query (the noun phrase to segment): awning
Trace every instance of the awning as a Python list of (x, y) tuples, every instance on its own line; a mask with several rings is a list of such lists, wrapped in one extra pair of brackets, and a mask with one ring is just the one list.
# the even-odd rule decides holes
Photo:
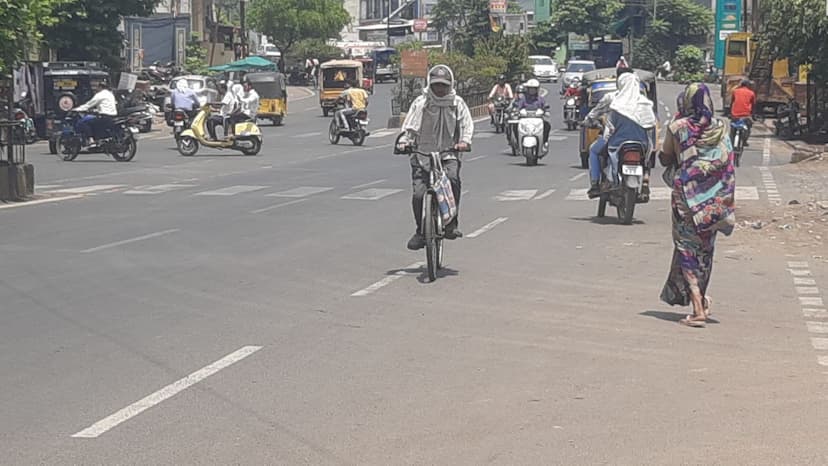
[(238, 71), (261, 70), (261, 71), (268, 70), (275, 70), (277, 66), (273, 62), (257, 56), (253, 56), (245, 59), (223, 65), (220, 65), (209, 68), (210, 71)]
[(384, 23), (377, 24), (357, 27), (356, 29), (360, 31), (379, 31), (388, 29), (409, 28), (413, 26), (414, 20), (408, 20), (400, 23), (394, 23), (387, 25)]

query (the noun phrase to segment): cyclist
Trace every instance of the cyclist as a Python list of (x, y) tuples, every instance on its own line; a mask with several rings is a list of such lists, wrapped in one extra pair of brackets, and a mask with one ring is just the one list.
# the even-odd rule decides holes
[[(436, 65), (429, 71), (427, 85), (422, 94), (413, 101), (402, 127), (403, 133), (398, 140), (397, 150), (403, 151), (416, 144), (420, 152), (434, 152), (453, 148), (459, 152), (467, 151), (470, 147), (474, 130), (474, 124), (467, 103), (454, 91), (454, 77), (451, 69), (445, 65)], [(408, 249), (417, 250), (425, 247), (425, 240), (422, 233), (422, 216), (423, 202), (429, 175), (413, 158), (418, 156), (412, 154), (412, 183), (413, 187), (412, 206), (417, 229), (407, 244)], [(460, 172), (461, 164), (458, 154), (450, 153), (442, 156), (443, 167), (451, 183), (454, 197), (459, 210), (461, 190)], [(446, 239), (452, 240), (464, 236), (458, 228), (458, 217), (456, 217), (446, 226), (444, 235)]]

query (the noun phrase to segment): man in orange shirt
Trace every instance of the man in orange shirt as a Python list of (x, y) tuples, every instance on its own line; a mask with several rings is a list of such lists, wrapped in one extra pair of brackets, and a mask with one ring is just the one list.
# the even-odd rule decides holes
[(747, 142), (749, 138), (753, 122), (752, 118), (753, 112), (753, 108), (756, 102), (756, 95), (750, 87), (751, 83), (749, 79), (744, 79), (737, 88), (732, 91), (731, 114), (731, 120), (743, 120), (747, 123), (748, 129), (745, 139), (745, 146), (748, 146)]

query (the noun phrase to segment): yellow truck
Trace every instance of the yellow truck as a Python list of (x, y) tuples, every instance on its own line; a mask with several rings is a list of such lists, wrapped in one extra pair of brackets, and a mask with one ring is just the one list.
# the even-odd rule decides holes
[(731, 101), (732, 91), (745, 78), (751, 79), (755, 85), (754, 91), (757, 95), (757, 112), (769, 107), (777, 107), (787, 103), (790, 97), (795, 97), (795, 85), (797, 78), (790, 73), (788, 59), (771, 60), (769, 51), (762, 47), (752, 33), (740, 32), (728, 35), (725, 44), (725, 61), (722, 77), (721, 95), (725, 112), (729, 113)]

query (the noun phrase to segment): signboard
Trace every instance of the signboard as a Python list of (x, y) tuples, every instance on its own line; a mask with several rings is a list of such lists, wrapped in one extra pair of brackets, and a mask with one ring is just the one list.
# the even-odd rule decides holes
[(719, 40), (721, 41), (725, 41), (728, 35), (729, 35), (738, 31), (728, 30), (721, 30), (723, 31), (719, 31)]
[(489, 0), (489, 8), (491, 13), (506, 13), (508, 4), (507, 0)]
[(743, 4), (742, 0), (717, 0), (716, 5), (716, 11), (715, 24), (716, 30), (715, 39), (715, 50), (714, 54), (715, 60), (715, 66), (719, 69), (723, 69), (725, 58), (725, 40), (728, 34), (740, 31), (742, 27), (741, 22)]
[(428, 69), (428, 52), (424, 50), (405, 50), (401, 52), (401, 73), (403, 77), (418, 77), (423, 78), (427, 77)]
[(413, 32), (423, 32), (427, 31), (428, 27), (428, 21), (425, 19), (415, 19), (413, 22)]
[(123, 72), (120, 76), (118, 87), (119, 90), (126, 90), (133, 91), (137, 82), (138, 76), (135, 74)]
[(568, 40), (568, 49), (571, 51), (589, 51), (589, 40), (587, 36), (583, 36), (572, 33), (569, 33)]

